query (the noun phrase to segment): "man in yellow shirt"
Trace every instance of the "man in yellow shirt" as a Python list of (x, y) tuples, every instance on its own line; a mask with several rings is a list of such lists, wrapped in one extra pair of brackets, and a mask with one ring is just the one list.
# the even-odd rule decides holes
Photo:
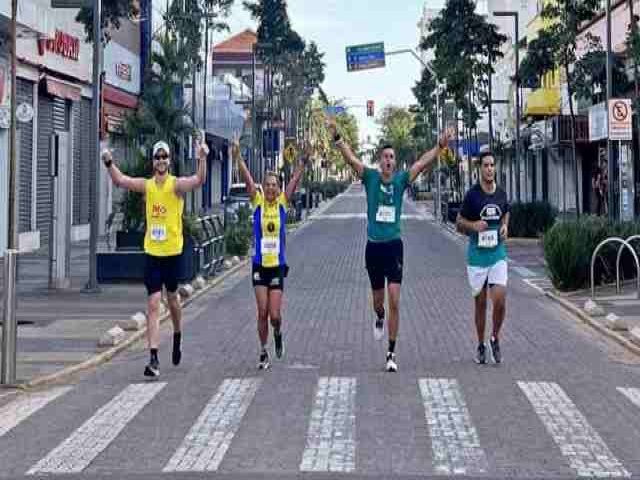
[(195, 146), (198, 163), (196, 175), (178, 178), (170, 174), (170, 147), (165, 141), (158, 141), (153, 148), (153, 178), (133, 178), (123, 174), (113, 162), (111, 151), (105, 150), (102, 154), (102, 159), (114, 184), (119, 187), (145, 194), (146, 212), (146, 231), (144, 241), (144, 247), (146, 256), (145, 275), (145, 284), (148, 294), (147, 317), (147, 336), (150, 353), (150, 361), (144, 372), (145, 376), (158, 377), (160, 372), (158, 356), (159, 332), (159, 310), (163, 285), (166, 289), (174, 331), (172, 361), (174, 365), (179, 365), (181, 358), (181, 340), (182, 312), (177, 292), (178, 286), (177, 278), (178, 260), (183, 248), (183, 233), (182, 216), (184, 205), (183, 195), (201, 186), (206, 179), (206, 161), (209, 151), (205, 141)]

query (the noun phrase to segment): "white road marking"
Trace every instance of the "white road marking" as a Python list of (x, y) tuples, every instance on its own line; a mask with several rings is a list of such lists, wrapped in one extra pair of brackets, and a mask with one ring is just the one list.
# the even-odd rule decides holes
[(458, 382), (454, 379), (438, 378), (440, 379), (419, 379), (419, 385), (423, 400), (425, 415), (432, 442), (433, 462), (435, 474), (460, 475), (485, 473), (488, 469), (488, 462), (485, 454), (481, 447), (478, 435), (472, 423), (471, 417)]
[(526, 267), (522, 266), (516, 266), (510, 265), (510, 268), (522, 277), (528, 278), (529, 277), (535, 277), (536, 275), (534, 272)]
[(579, 477), (629, 477), (630, 474), (608, 448), (600, 436), (590, 425), (586, 419), (558, 384), (550, 382), (517, 382), (533, 406), (535, 411), (569, 463), (570, 467), (574, 470)]
[(163, 470), (165, 472), (194, 472), (213, 471), (217, 470), (225, 455), (237, 430), (261, 383), (260, 379), (250, 378), (248, 379), (226, 379), (220, 386), (203, 411)]
[(50, 402), (70, 391), (72, 387), (57, 387), (46, 391), (31, 393), (20, 395), (15, 399), (0, 409), (0, 438), (7, 433), (23, 421), (39, 410)]
[[(336, 213), (334, 214), (320, 214), (313, 217), (314, 220), (339, 220), (362, 219), (367, 219), (367, 213)], [(416, 220), (427, 221), (426, 217), (418, 214), (401, 214), (401, 220)]]
[(622, 388), (620, 387), (616, 389), (630, 400), (635, 405), (640, 408), (640, 388)]
[(131, 384), (109, 402), (102, 407), (69, 437), (29, 470), (27, 474), (52, 473), (78, 473), (83, 471), (119, 434), (125, 427), (164, 387), (167, 383), (157, 382), (157, 383)]
[(345, 377), (321, 377), (318, 382), (317, 390), (311, 415), (305, 448), (300, 466), (300, 471), (323, 472), (352, 472), (355, 468), (355, 461), (356, 445), (355, 436), (356, 432), (355, 401), (357, 382), (355, 378)]

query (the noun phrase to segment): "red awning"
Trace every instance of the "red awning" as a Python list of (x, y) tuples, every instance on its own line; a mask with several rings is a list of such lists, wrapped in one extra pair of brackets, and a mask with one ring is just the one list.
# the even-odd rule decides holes
[(47, 93), (53, 96), (74, 101), (79, 101), (81, 98), (81, 88), (61, 81), (49, 76), (47, 76), (45, 80)]
[(138, 102), (138, 98), (134, 95), (124, 92), (104, 83), (103, 88), (103, 97), (104, 101), (109, 102), (121, 106), (133, 109), (137, 107)]

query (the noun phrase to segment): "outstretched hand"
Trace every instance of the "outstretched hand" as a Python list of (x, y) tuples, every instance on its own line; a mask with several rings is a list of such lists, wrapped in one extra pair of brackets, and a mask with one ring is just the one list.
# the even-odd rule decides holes
[(453, 137), (454, 133), (453, 128), (451, 127), (447, 127), (444, 132), (442, 132), (440, 136), (438, 141), (438, 145), (440, 149), (444, 149), (448, 148), (449, 140)]
[(232, 145), (232, 158), (234, 161), (238, 161), (241, 159), (241, 155), (240, 146), (238, 141), (234, 141)]
[(332, 138), (336, 136), (337, 132), (337, 125), (335, 117), (326, 115), (328, 116), (325, 117), (326, 121), (326, 125), (332, 137)]
[(205, 140), (198, 135), (194, 140), (194, 149), (196, 153), (197, 158), (201, 160), (205, 160), (209, 153), (209, 149), (207, 144)]

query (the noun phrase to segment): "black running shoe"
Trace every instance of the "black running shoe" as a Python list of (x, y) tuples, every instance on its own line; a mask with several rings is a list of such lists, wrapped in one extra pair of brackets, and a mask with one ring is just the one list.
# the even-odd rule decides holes
[(149, 363), (145, 368), (144, 372), (144, 376), (149, 377), (157, 378), (160, 374), (159, 363), (157, 359), (152, 359)]
[(386, 358), (386, 371), (389, 372), (396, 372), (398, 371), (398, 367), (395, 353), (391, 352), (388, 352)]
[(274, 331), (274, 345), (275, 355), (277, 359), (281, 359), (284, 355), (284, 351), (283, 336), (281, 331)]
[(490, 340), (490, 347), (492, 356), (494, 363), (499, 364), (500, 364), (502, 359), (500, 347), (498, 339), (494, 337), (493, 336)]
[(481, 364), (486, 364), (486, 346), (484, 343), (480, 343), (477, 348), (477, 354), (475, 359), (476, 363)]
[(270, 368), (270, 365), (269, 356), (266, 350), (263, 350), (260, 355), (259, 359), (258, 368), (260, 370), (266, 370)]
[(181, 348), (181, 336), (177, 335), (174, 334), (173, 340), (172, 363), (176, 366), (180, 364), (182, 355)]

